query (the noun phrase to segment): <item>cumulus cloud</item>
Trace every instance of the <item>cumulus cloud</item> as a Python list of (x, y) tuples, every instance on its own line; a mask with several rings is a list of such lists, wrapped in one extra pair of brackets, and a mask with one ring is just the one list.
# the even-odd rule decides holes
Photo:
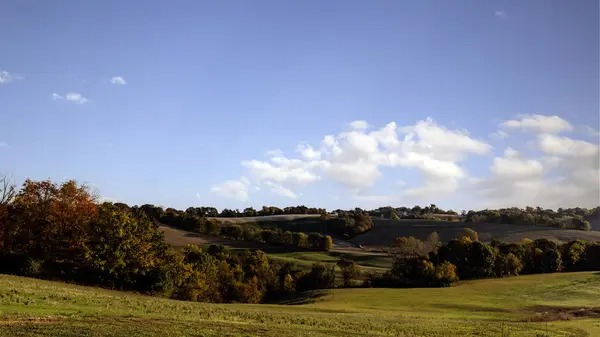
[(266, 184), (270, 189), (271, 192), (277, 195), (286, 197), (292, 199), (296, 199), (299, 195), (295, 193), (291, 190), (279, 184), (274, 183), (270, 181), (267, 181)]
[(0, 84), (6, 84), (10, 83), (14, 81), (22, 80), (23, 78), (22, 76), (10, 73), (9, 72), (4, 70), (0, 70)]
[(110, 79), (110, 83), (113, 84), (119, 85), (123, 85), (127, 84), (127, 83), (123, 77), (119, 76), (114, 76)]
[(70, 92), (63, 96), (62, 96), (56, 93), (52, 93), (52, 99), (55, 100), (64, 100), (62, 99), (78, 104), (84, 104), (90, 101), (89, 99), (85, 97), (81, 94), (76, 92)]
[(518, 119), (510, 120), (503, 122), (500, 126), (507, 129), (519, 130), (528, 132), (539, 133), (556, 133), (572, 131), (574, 128), (569, 122), (557, 116), (548, 116), (536, 114), (534, 115), (522, 115), (518, 116)]
[(245, 202), (249, 200), (249, 196), (248, 191), (250, 183), (247, 177), (242, 177), (238, 180), (228, 180), (218, 185), (212, 186), (210, 190), (214, 194), (224, 198), (232, 199), (240, 201)]
[[(594, 206), (599, 203), (598, 179), (599, 173), (598, 145), (574, 138), (564, 137), (559, 132), (574, 131), (570, 123), (556, 116), (523, 115), (514, 120), (503, 122), (498, 132), (500, 140), (506, 137), (506, 130), (523, 130), (528, 138), (524, 144), (533, 144), (532, 148), (520, 149), (507, 147), (502, 155), (491, 159), (487, 172), (479, 172), (477, 177), (469, 175), (467, 163), (490, 154), (493, 149), (487, 142), (471, 135), (465, 130), (449, 129), (428, 118), (407, 126), (391, 122), (379, 128), (363, 128), (366, 122), (361, 125), (350, 125), (339, 133), (326, 135), (317, 143), (301, 143), (296, 147), (295, 156), (288, 157), (280, 150), (268, 152), (266, 160), (249, 159), (241, 163), (254, 181), (265, 186), (268, 192), (294, 199), (300, 195), (297, 191), (310, 184), (333, 183), (346, 190), (346, 199), (374, 203), (397, 203), (434, 202), (440, 198), (450, 197), (454, 200), (466, 200), (472, 197), (484, 207), (505, 207), (535, 205), (545, 207)], [(419, 172), (419, 179), (411, 178), (410, 184), (394, 185), (388, 196), (371, 193), (377, 182), (384, 178), (384, 172), (393, 172), (394, 180), (406, 178), (407, 169)], [(241, 188), (250, 184), (241, 182)], [(464, 207), (473, 207), (472, 201)]]
[(570, 207), (594, 207), (600, 205), (600, 167), (599, 146), (591, 143), (566, 137), (545, 133), (536, 136), (535, 143), (543, 154), (540, 158), (526, 158), (518, 151), (511, 148), (506, 149), (503, 157), (495, 158), (490, 169), (491, 177), (474, 181), (470, 189), (478, 194), (482, 203), (480, 207), (542, 206), (547, 208)]
[(551, 155), (560, 155), (576, 157), (588, 157), (596, 155), (598, 152), (598, 146), (595, 144), (580, 140), (575, 140), (568, 137), (564, 137), (548, 134), (543, 134), (538, 137), (540, 150)]
[(511, 148), (507, 148), (504, 152), (504, 157), (498, 157), (494, 159), (491, 169), (491, 172), (496, 176), (510, 179), (515, 178), (540, 177), (543, 172), (543, 166), (539, 161), (533, 160), (528, 160), (521, 157), (519, 152)]

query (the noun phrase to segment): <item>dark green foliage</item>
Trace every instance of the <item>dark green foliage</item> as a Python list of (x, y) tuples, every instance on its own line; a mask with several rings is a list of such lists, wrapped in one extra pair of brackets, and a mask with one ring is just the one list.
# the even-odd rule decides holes
[(351, 286), (353, 281), (360, 276), (360, 271), (357, 266), (356, 262), (350, 260), (342, 259), (337, 262), (337, 265), (340, 269), (342, 274), (343, 282), (343, 286), (347, 287)]
[(334, 286), (335, 278), (335, 272), (334, 268), (328, 269), (324, 264), (315, 263), (309, 272), (301, 276), (297, 281), (296, 285), (296, 289), (299, 291), (322, 289), (332, 288)]

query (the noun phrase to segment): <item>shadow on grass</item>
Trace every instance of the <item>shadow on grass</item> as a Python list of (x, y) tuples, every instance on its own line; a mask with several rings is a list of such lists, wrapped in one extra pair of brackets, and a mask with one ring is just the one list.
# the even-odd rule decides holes
[(324, 301), (329, 294), (328, 290), (316, 290), (312, 291), (308, 291), (300, 293), (293, 293), (286, 296), (273, 301), (268, 302), (271, 304), (290, 305), (302, 305), (314, 303)]

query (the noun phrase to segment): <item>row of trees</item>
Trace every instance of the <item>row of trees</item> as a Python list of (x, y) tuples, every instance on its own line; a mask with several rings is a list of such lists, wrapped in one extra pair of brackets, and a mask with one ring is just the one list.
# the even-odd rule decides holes
[(467, 228), (459, 237), (445, 244), (441, 244), (435, 231), (424, 242), (413, 237), (400, 237), (395, 239), (391, 249), (394, 259), (393, 267), (387, 273), (371, 275), (370, 282), (375, 286), (394, 286), (398, 287), (425, 286), (446, 286), (459, 279), (472, 279), (509, 276), (524, 274), (549, 273), (567, 271), (600, 270), (600, 242), (573, 241), (562, 243), (543, 239), (533, 240), (525, 239), (517, 243), (502, 243), (494, 239), (491, 244), (479, 242), (477, 232)]
[(220, 213), (215, 207), (189, 207), (186, 211), (200, 216), (209, 217), (248, 217), (261, 216), (274, 215), (297, 214), (313, 214), (315, 215), (328, 213), (325, 209), (321, 208), (307, 207), (303, 205), (294, 206), (286, 207), (282, 209), (274, 206), (264, 206), (259, 210), (254, 209), (253, 207), (249, 207), (242, 210), (225, 208)]
[[(160, 207), (146, 204), (138, 208), (156, 222), (162, 224), (185, 230), (203, 234), (219, 235), (227, 239), (259, 242), (274, 245), (288, 245), (306, 249), (323, 250), (327, 251), (331, 249), (333, 244), (333, 240), (330, 236), (319, 233), (311, 233), (307, 234), (300, 232), (285, 231), (281, 229), (262, 229), (255, 226), (247, 225), (238, 225), (220, 226), (218, 222), (214, 219), (210, 219), (196, 212), (194, 208), (189, 208), (185, 211), (169, 208), (163, 211)], [(124, 203), (120, 207), (129, 208)], [(135, 205), (132, 209), (138, 209)]]
[(386, 206), (371, 210), (365, 210), (358, 208), (351, 210), (345, 210), (337, 209), (330, 213), (324, 208), (307, 207), (303, 205), (280, 208), (272, 206), (264, 206), (259, 210), (249, 207), (241, 211), (234, 209), (223, 209), (220, 213), (215, 207), (191, 207), (186, 210), (187, 213), (203, 217), (247, 217), (290, 214), (319, 214), (324, 215), (339, 214), (362, 214), (375, 217), (381, 217), (391, 219), (417, 219), (440, 220), (462, 220), (475, 223), (488, 222), (511, 224), (519, 224), (535, 226), (547, 226), (585, 230), (591, 229), (589, 218), (600, 218), (600, 206), (593, 208), (560, 208), (556, 210), (544, 209), (540, 207), (512, 208), (506, 208), (494, 210), (467, 211), (463, 210), (460, 214), (455, 211), (442, 209), (434, 204), (424, 206), (402, 207)]
[(508, 224), (519, 224), (533, 226), (547, 226), (561, 228), (583, 230), (587, 231), (591, 229), (591, 225), (588, 219), (600, 217), (600, 207), (592, 209), (584, 209), (580, 208), (572, 209), (559, 209), (556, 211), (547, 209), (528, 207), (524, 209), (516, 208), (508, 208), (496, 210), (469, 211), (465, 216), (465, 222), (470, 222), (477, 223), (486, 222)]
[(221, 228), (221, 235), (226, 238), (236, 240), (252, 241), (274, 245), (284, 245), (293, 246), (304, 249), (308, 249), (329, 251), (333, 245), (333, 241), (331, 236), (315, 232), (307, 234), (300, 232), (285, 231), (279, 228), (275, 229), (255, 229), (249, 226), (244, 227), (233, 225)]

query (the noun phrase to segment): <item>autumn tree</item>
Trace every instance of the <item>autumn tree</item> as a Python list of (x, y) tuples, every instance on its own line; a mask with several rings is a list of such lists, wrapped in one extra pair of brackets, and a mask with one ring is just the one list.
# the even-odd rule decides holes
[(470, 228), (464, 228), (460, 233), (458, 236), (458, 239), (466, 238), (470, 239), (471, 242), (479, 241), (479, 236), (477, 232)]

